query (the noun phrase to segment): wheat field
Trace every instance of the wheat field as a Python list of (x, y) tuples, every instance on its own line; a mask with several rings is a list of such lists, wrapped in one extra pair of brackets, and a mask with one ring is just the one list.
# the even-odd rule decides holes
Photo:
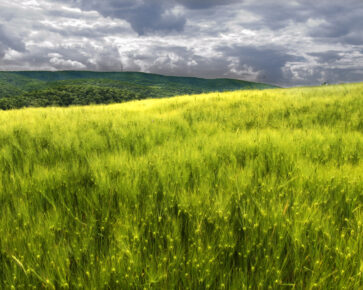
[(363, 289), (363, 83), (321, 87), (241, 91), (138, 101), (123, 104), (62, 108), (35, 108), (0, 112), (0, 289), (299, 289)]

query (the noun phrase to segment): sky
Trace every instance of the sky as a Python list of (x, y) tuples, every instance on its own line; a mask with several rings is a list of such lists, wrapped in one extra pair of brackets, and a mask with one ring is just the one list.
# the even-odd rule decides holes
[(0, 0), (0, 70), (82, 70), (105, 71), (138, 71), (170, 75), (212, 78), (231, 78), (268, 83), (282, 86), (313, 85), (324, 83), (363, 82), (363, 0), (296, 0), (158, 0)]

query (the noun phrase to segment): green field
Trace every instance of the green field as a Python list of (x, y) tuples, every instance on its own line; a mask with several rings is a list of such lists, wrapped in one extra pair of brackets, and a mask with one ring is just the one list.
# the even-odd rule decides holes
[(84, 289), (363, 289), (363, 83), (325, 87), (241, 91), (138, 101), (122, 104), (81, 107), (24, 109), (0, 112), (0, 289)]

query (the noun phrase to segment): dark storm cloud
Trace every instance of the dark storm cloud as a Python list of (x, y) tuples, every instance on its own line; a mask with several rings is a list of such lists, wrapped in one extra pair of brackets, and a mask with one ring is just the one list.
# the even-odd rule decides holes
[(71, 3), (73, 6), (81, 8), (82, 10), (89, 11), (93, 10), (98, 12), (104, 16), (118, 18), (127, 20), (135, 31), (139, 34), (142, 35), (149, 33), (153, 33), (157, 31), (164, 32), (182, 31), (186, 22), (184, 15), (179, 15), (172, 11), (174, 7), (173, 3), (169, 3), (168, 1), (156, 0), (109, 0), (105, 1), (91, 0), (82, 0), (78, 1), (64, 0), (56, 0), (59, 2), (64, 2)]
[(245, 10), (251, 12), (255, 15), (259, 16), (259, 19), (248, 24), (245, 25), (252, 28), (261, 28), (265, 27), (274, 30), (281, 29), (287, 26), (291, 21), (296, 22), (302, 22), (307, 20), (309, 16), (309, 11), (306, 11), (306, 7), (299, 4), (294, 4), (294, 2), (284, 1), (275, 1), (277, 2), (269, 1), (254, 1), (250, 3), (247, 3), (243, 6)]
[(171, 11), (167, 11), (163, 5), (159, 3), (152, 4), (154, 3), (150, 2), (146, 2), (134, 9), (128, 12), (124, 17), (131, 25), (135, 31), (142, 35), (153, 32), (158, 31), (165, 32), (174, 31), (178, 32), (183, 30), (186, 20), (184, 16), (175, 14)]
[(317, 27), (310, 30), (310, 34), (312, 37), (321, 38), (326, 40), (329, 39), (332, 41), (336, 41), (344, 43), (355, 44), (363, 44), (362, 28), (363, 26), (363, 0), (359, 4), (354, 6), (354, 10), (348, 3), (343, 2), (339, 5), (334, 5), (332, 9), (321, 10), (323, 11), (322, 18), (325, 21)]
[(186, 23), (187, 16), (183, 14), (179, 14), (172, 9), (179, 5), (180, 5), (190, 9), (204, 9), (214, 7), (214, 6), (225, 5), (237, 2), (237, 0), (133, 0), (108, 0), (104, 1), (92, 0), (81, 0), (77, 1), (67, 0), (56, 0), (59, 2), (67, 2), (84, 10), (94, 10), (105, 16), (115, 17), (127, 20), (138, 34), (143, 35), (150, 33), (160, 32), (164, 33), (169, 32), (182, 32)]
[(284, 78), (283, 73), (283, 69), (288, 62), (301, 62), (305, 60), (303, 57), (290, 54), (282, 47), (271, 47), (263, 46), (259, 47), (234, 45), (236, 46), (228, 46), (220, 47), (219, 50), (226, 56), (236, 57), (238, 61), (238, 67), (242, 69), (247, 66), (257, 73), (259, 81), (269, 81), (277, 84), (283, 82)]
[[(190, 9), (201, 9), (210, 8), (214, 6), (221, 5), (227, 5), (229, 4), (238, 2), (238, 1), (239, 0), (176, 0), (176, 2)], [(242, 2), (243, 1), (239, 1), (240, 2)]]
[(250, 27), (266, 27), (275, 30), (282, 29), (293, 23), (306, 23), (310, 20), (318, 20), (320, 24), (311, 28), (307, 27), (308, 34), (315, 38), (329, 38), (334, 41), (344, 42), (358, 44), (363, 44), (363, 39), (361, 31), (363, 24), (363, 1), (359, 0), (334, 1), (328, 0), (322, 0), (318, 1), (312, 0), (284, 1), (263, 1), (258, 1), (247, 2), (244, 6), (245, 9), (255, 14), (261, 16), (259, 20), (249, 24)]
[(19, 38), (15, 36), (7, 30), (4, 26), (0, 24), (0, 57), (4, 57), (5, 51), (9, 48), (20, 52), (24, 52), (25, 50), (25, 46), (23, 42)]

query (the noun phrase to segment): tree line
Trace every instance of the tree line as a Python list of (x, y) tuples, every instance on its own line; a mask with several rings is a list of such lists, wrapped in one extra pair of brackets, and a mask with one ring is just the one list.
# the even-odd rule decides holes
[(153, 95), (151, 91), (146, 88), (144, 90), (136, 92), (126, 88), (113, 88), (88, 85), (68, 85), (64, 86), (61, 86), (26, 92), (20, 95), (0, 98), (0, 109), (5, 110), (27, 107), (38, 107), (59, 106), (64, 107), (74, 105), (107, 104), (114, 103), (119, 103), (127, 101), (147, 98), (149, 95)]

